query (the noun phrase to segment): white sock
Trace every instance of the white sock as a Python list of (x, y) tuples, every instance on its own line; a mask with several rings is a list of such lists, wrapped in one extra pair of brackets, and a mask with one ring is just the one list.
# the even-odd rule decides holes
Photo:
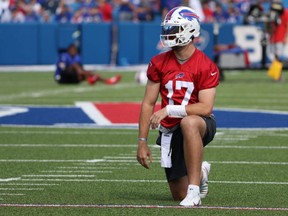
[(190, 184), (189, 186), (188, 184), (188, 192), (191, 191), (196, 191), (198, 194), (200, 191), (199, 186), (198, 185), (194, 185)]

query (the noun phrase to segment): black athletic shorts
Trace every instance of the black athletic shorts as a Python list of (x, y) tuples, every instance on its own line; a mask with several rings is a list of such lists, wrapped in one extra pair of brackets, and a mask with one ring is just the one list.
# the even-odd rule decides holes
[(55, 79), (58, 83), (63, 84), (75, 84), (80, 82), (80, 81), (78, 77), (77, 72), (74, 70), (65, 70), (61, 72), (60, 75), (55, 77)]
[[(172, 154), (171, 158), (172, 162), (172, 167), (170, 168), (165, 168), (166, 176), (167, 180), (169, 181), (174, 180), (187, 175), (187, 173), (184, 156), (183, 143), (183, 137), (181, 129), (181, 127), (178, 127), (173, 133), (171, 141)], [(214, 116), (210, 116), (212, 117), (202, 117), (204, 120), (206, 124), (206, 133), (202, 139), (204, 148), (209, 142), (211, 142), (212, 141), (216, 133), (216, 121)], [(159, 145), (161, 145), (161, 137), (162, 133), (160, 131), (160, 134), (156, 142)]]

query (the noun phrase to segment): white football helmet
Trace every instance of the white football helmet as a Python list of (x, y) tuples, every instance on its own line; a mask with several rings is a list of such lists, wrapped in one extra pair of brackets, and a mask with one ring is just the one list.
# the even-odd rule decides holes
[(162, 34), (160, 35), (160, 39), (164, 47), (184, 46), (191, 42), (194, 38), (200, 36), (200, 27), (199, 18), (193, 9), (183, 6), (179, 6), (181, 7), (176, 7), (170, 10), (166, 15), (161, 25), (162, 27)]

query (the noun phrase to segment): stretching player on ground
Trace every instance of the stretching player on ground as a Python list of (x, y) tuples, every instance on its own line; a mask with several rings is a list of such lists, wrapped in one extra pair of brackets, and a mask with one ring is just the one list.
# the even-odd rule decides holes
[(94, 73), (90, 71), (84, 70), (78, 51), (77, 47), (73, 44), (72, 44), (68, 46), (67, 51), (61, 54), (58, 61), (57, 60), (56, 69), (54, 76), (55, 81), (59, 83), (60, 84), (73, 84), (79, 83), (85, 80), (91, 85), (95, 84), (98, 81), (102, 81), (106, 84), (115, 84), (120, 81), (121, 77), (120, 75), (115, 76), (107, 79), (105, 79)]
[[(152, 155), (147, 143), (149, 128), (155, 129), (159, 127), (160, 135), (156, 143), (161, 145), (161, 164), (165, 169), (167, 180), (174, 200), (182, 200), (179, 205), (186, 206), (196, 206), (201, 205), (201, 198), (207, 197), (208, 189), (208, 176), (210, 169), (210, 164), (207, 162), (202, 162), (203, 156), (203, 147), (213, 140), (216, 130), (216, 123), (212, 111), (216, 94), (216, 88), (219, 78), (219, 71), (216, 65), (202, 52), (195, 47), (192, 40), (200, 35), (200, 26), (198, 17), (192, 9), (187, 7), (177, 7), (169, 11), (165, 17), (162, 26), (162, 31), (161, 40), (164, 46), (173, 48), (170, 51), (157, 55), (151, 59), (147, 71), (148, 80), (139, 118), (139, 132), (137, 158), (138, 162), (146, 168), (149, 168), (149, 159), (152, 163)], [(154, 107), (160, 93), (162, 99), (161, 104), (161, 110), (154, 112)]]

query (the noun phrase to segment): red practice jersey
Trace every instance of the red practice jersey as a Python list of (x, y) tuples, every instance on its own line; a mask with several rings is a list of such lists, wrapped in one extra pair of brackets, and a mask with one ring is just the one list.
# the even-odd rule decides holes
[[(216, 87), (219, 83), (219, 71), (216, 65), (200, 50), (196, 49), (195, 51), (189, 60), (182, 65), (178, 62), (174, 53), (172, 50), (155, 56), (151, 60), (148, 67), (147, 72), (148, 79), (157, 83), (161, 82), (160, 91), (162, 99), (161, 106), (163, 109), (167, 105), (186, 105), (199, 102), (198, 94), (200, 90)], [(161, 125), (167, 128), (170, 128), (180, 123), (181, 119), (179, 118), (167, 117), (161, 121)]]
[(270, 40), (272, 43), (281, 43), (285, 42), (287, 30), (288, 20), (288, 9), (285, 9), (283, 13), (280, 18), (281, 19), (281, 23), (279, 25), (275, 26), (275, 29), (274, 29), (271, 37)]

